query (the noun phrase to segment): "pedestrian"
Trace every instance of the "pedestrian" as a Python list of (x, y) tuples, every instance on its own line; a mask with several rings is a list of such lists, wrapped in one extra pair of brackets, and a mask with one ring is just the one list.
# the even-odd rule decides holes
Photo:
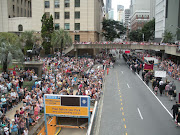
[(175, 120), (176, 117), (178, 113), (178, 103), (176, 102), (177, 103), (173, 105), (171, 109), (172, 111), (173, 109), (173, 119)]
[(158, 87), (157, 84), (154, 88), (154, 90), (157, 97), (158, 90)]
[(176, 122), (177, 126), (180, 125), (180, 111), (179, 111), (176, 118), (177, 124)]

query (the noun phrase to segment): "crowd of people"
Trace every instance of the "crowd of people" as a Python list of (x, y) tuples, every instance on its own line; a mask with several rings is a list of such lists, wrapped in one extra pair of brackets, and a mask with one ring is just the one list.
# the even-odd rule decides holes
[(166, 71), (168, 74), (170, 76), (176, 80), (179, 80), (180, 82), (180, 65), (178, 65), (171, 60), (170, 59), (166, 59), (162, 61), (159, 66), (160, 69)]
[[(0, 114), (0, 118), (1, 132), (7, 135), (11, 132), (12, 135), (20, 135), (22, 134), (27, 135), (28, 133), (29, 127), (35, 125), (40, 117), (40, 113), (43, 112), (43, 95), (46, 94), (74, 95), (86, 95), (91, 97), (91, 99), (98, 100), (100, 97), (104, 76), (104, 69), (105, 65), (110, 63), (109, 57), (104, 53), (102, 57), (98, 57), (94, 59), (88, 58), (79, 58), (61, 57), (61, 58), (57, 56), (52, 58), (40, 58), (43, 63), (43, 67), (42, 78), (38, 77), (34, 70), (26, 70), (28, 71), (20, 70), (19, 72), (13, 71), (7, 73), (5, 72), (1, 74), (0, 81), (0, 86), (1, 94), (0, 103), (1, 107)], [(15, 107), (19, 102), (23, 102), (23, 106), (14, 114), (14, 118), (10, 120), (6, 115), (6, 111), (10, 110), (10, 109)], [(24, 88), (22, 84), (26, 81), (34, 81), (34, 86), (33, 84), (32, 89)]]
[(123, 42), (119, 41), (115, 41), (111, 42), (113, 41), (107, 41), (101, 42), (95, 41), (97, 42), (75, 42), (72, 44), (125, 44), (129, 45), (127, 44), (138, 45), (136, 44), (145, 45), (161, 45), (176, 46), (180, 46), (180, 42), (174, 43), (175, 44), (169, 43), (164, 43), (150, 42), (137, 42), (127, 41)]

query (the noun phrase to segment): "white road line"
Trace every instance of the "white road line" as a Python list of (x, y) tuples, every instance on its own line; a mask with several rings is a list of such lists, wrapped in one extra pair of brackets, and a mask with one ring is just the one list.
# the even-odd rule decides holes
[(130, 88), (130, 87), (127, 83), (128, 88)]
[(154, 93), (147, 85), (141, 78), (137, 73), (136, 74), (144, 84), (148, 89), (154, 96), (159, 102), (163, 107), (169, 114), (173, 119), (173, 116), (169, 111), (159, 99)]
[(138, 107), (137, 109), (142, 120), (143, 120), (143, 118), (141, 113)]
[(123, 74), (123, 71), (120, 72)]

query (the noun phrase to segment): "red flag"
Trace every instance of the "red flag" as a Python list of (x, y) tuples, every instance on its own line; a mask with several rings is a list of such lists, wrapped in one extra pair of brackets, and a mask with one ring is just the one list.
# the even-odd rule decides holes
[(144, 70), (153, 70), (153, 64), (146, 64), (145, 62)]
[(130, 53), (130, 50), (126, 50), (125, 53), (128, 54)]

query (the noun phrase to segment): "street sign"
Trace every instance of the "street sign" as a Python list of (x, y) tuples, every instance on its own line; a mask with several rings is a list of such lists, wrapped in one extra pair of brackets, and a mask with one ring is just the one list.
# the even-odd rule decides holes
[(56, 115), (66, 117), (78, 117), (80, 116), (89, 118), (90, 106), (90, 97), (88, 96), (78, 96), (64, 95), (46, 94), (44, 96), (44, 100), (45, 106), (44, 108), (45, 114), (52, 115)]

